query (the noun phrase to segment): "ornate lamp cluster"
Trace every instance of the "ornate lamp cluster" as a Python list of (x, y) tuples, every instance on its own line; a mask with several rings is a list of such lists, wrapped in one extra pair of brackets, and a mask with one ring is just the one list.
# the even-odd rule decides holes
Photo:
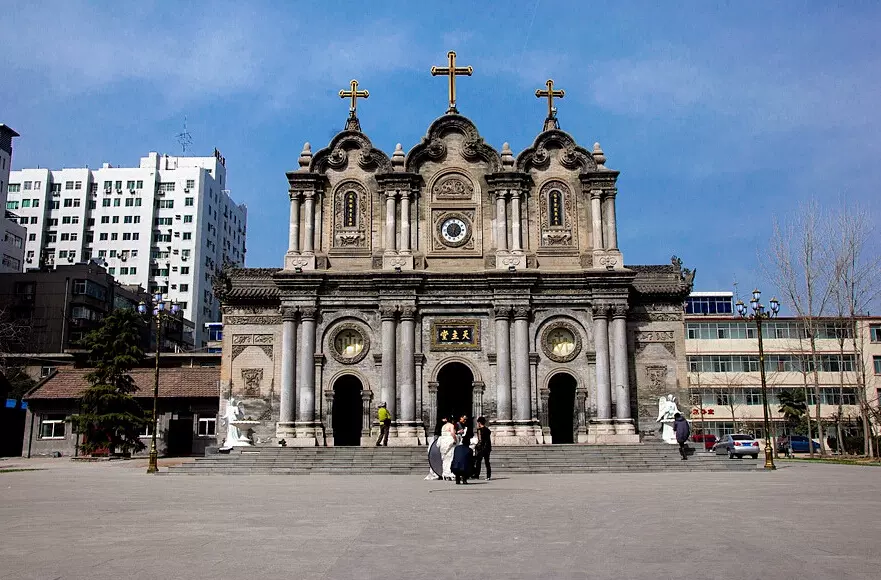
[(173, 301), (166, 301), (160, 292), (152, 296), (149, 304), (142, 300), (138, 305), (138, 312), (145, 317), (150, 312), (156, 323), (156, 342), (153, 399), (152, 432), (147, 473), (153, 474), (158, 472), (158, 453), (157, 448), (158, 412), (159, 379), (160, 367), (161, 336), (162, 320), (167, 316), (176, 317), (180, 311), (179, 305)]
[(762, 328), (762, 321), (776, 317), (779, 311), (780, 305), (779, 301), (773, 297), (769, 302), (769, 311), (760, 301), (761, 293), (759, 289), (753, 290), (749, 308), (740, 299), (736, 303), (736, 311), (742, 318), (755, 321), (757, 329), (762, 400), (763, 406), (763, 421), (765, 436), (765, 461), (764, 468), (770, 470), (776, 469), (773, 459), (773, 451), (771, 441), (769, 418), (769, 409), (767, 397), (767, 386), (765, 370)]

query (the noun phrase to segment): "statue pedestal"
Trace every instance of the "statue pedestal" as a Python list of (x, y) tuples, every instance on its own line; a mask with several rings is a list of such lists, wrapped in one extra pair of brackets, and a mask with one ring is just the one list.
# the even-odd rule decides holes
[(225, 440), (223, 446), (220, 448), (225, 450), (237, 447), (247, 447), (255, 445), (248, 434), (247, 434), (249, 430), (262, 423), (260, 421), (252, 420), (233, 420), (229, 423), (239, 431), (238, 437), (232, 439), (232, 441)]

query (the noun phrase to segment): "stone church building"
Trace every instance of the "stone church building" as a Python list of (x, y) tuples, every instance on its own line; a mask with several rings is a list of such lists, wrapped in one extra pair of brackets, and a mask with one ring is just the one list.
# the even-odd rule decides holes
[(627, 265), (617, 241), (616, 199), (618, 171), (609, 169), (599, 143), (587, 150), (560, 128), (553, 107), (531, 146), (515, 155), (506, 142), (500, 152), (485, 142), (472, 121), (457, 112), (452, 89), (450, 110), (431, 124), (423, 140), (406, 153), (399, 144), (391, 156), (374, 147), (357, 120), (354, 98), (346, 128), (315, 154), (306, 143), (295, 170), (288, 172), (290, 208), (288, 248), (282, 269), (248, 268), (231, 270), (217, 282), (223, 305), (222, 396), (240, 400), (247, 418), (262, 421), (252, 432), (256, 444), (298, 446), (373, 445), (378, 404), (385, 401), (394, 419), (389, 445), (422, 445), (438, 430), (441, 416), (487, 416), (497, 444), (638, 443), (641, 433), (656, 431), (657, 397), (684, 389), (686, 378), (682, 305), (694, 277), (675, 257), (672, 264), (652, 266)]

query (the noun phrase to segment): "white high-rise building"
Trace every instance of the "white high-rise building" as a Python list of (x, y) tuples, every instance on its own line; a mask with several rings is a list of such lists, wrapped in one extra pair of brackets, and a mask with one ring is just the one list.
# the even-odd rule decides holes
[[(18, 217), (13, 214), (8, 215), (0, 213), (0, 272), (14, 272), (21, 271), (24, 257), (24, 244), (25, 230), (18, 223)], [(4, 124), (0, 122), (0, 208), (6, 207), (13, 148), (13, 138), (20, 136), (17, 132)]]
[(99, 169), (80, 168), (56, 170), (28, 169), (13, 171), (10, 176), (10, 191), (7, 207), (16, 213), (27, 230), (24, 269), (98, 259), (105, 261), (109, 271), (121, 284), (140, 284), (152, 293), (160, 293), (182, 305), (184, 316), (195, 324), (197, 348), (207, 341), (205, 323), (220, 320), (220, 306), (212, 291), (212, 275), (226, 260), (238, 265), (244, 265), (247, 216), (246, 206), (237, 204), (228, 196), (224, 158), (216, 151), (211, 157), (177, 157), (151, 152), (140, 160), (140, 167), (115, 167), (106, 163)]

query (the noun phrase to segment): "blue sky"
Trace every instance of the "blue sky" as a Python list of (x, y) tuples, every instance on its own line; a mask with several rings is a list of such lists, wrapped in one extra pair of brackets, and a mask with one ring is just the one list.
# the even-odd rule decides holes
[(783, 217), (809, 197), (833, 205), (842, 200), (878, 215), (881, 172), (881, 3), (783, 2), (441, 2), (148, 2), (1, 2), (5, 32), (0, 38), (0, 120), (19, 131), (13, 167), (133, 164), (148, 151), (180, 153), (176, 139), (186, 116), (195, 154), (209, 155), (215, 146), (226, 156), (232, 196), (249, 207), (248, 266), (278, 266), (286, 247), (286, 171), (294, 168), (304, 140), (321, 149), (344, 124), (348, 105), (336, 95), (354, 77), (371, 95), (358, 106), (362, 127), (374, 144), (390, 153), (399, 141), (408, 151), (446, 108), (446, 81), (429, 76), (429, 67), (444, 64), (447, 50), (457, 50), (459, 64), (474, 66), (474, 76), (457, 82), (459, 111), (474, 120), (486, 141), (499, 149), (506, 140), (517, 153), (530, 144), (542, 126), (546, 104), (533, 96), (548, 77), (567, 93), (558, 106), (561, 126), (586, 148), (599, 140), (612, 167), (621, 171), (618, 200), (619, 243), (629, 264), (667, 263), (673, 253), (698, 270), (696, 290), (730, 289), (736, 277), (742, 292), (763, 281), (760, 262), (768, 246), (774, 213)]

